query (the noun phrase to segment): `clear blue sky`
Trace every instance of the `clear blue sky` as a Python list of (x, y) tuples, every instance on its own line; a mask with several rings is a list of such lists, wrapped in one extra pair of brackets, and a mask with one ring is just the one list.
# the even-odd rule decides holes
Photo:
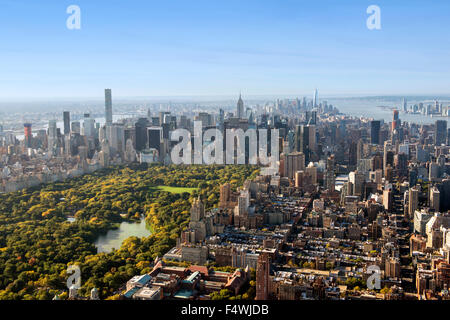
[[(101, 97), (104, 88), (112, 88), (115, 97), (143, 96), (234, 95), (241, 90), (246, 95), (275, 94), (311, 94), (316, 86), (321, 94), (450, 94), (450, 1), (356, 0), (276, 0), (271, 1), (257, 0), (158, 0), (70, 0), (0, 0), (0, 100), (15, 99), (73, 97)], [(366, 26), (366, 8), (372, 4), (380, 5), (382, 30), (369, 31)], [(66, 9), (71, 3), (81, 7), (81, 30), (67, 30), (66, 25)]]

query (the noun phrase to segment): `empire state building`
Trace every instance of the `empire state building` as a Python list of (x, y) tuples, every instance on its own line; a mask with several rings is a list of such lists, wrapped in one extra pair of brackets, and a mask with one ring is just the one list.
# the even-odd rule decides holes
[(237, 105), (237, 110), (236, 117), (240, 119), (244, 118), (244, 104), (240, 93), (239, 99)]

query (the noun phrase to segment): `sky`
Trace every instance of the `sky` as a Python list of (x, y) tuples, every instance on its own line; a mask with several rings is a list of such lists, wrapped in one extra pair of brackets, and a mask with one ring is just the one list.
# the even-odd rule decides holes
[[(102, 97), (104, 88), (112, 88), (114, 97), (193, 96), (237, 95), (240, 91), (245, 96), (270, 94), (283, 95), (311, 95), (316, 87), (321, 95), (373, 95), (450, 94), (450, 1), (388, 0), (317, 0), (313, 1), (291, 0), (180, 0), (155, 1), (151, 0), (38, 0), (0, 0), (0, 101), (57, 98), (85, 98)], [(66, 27), (67, 9), (71, 5), (79, 5), (81, 12), (81, 30), (70, 30)], [(370, 5), (378, 5), (381, 10), (381, 30), (369, 30), (365, 24), (369, 16), (366, 11)]]

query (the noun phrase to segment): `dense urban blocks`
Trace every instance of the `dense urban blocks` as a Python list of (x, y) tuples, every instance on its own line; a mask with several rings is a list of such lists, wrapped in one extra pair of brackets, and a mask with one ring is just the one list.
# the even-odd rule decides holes
[[(248, 103), (240, 96), (232, 112), (199, 109), (181, 114), (168, 105), (133, 116), (113, 121), (113, 109), (120, 109), (120, 104), (113, 104), (111, 90), (106, 88), (104, 116), (99, 118), (93, 113), (62, 112), (62, 122), (49, 118), (46, 131), (26, 121), (23, 140), (17, 140), (11, 132), (0, 135), (1, 166), (0, 225), (0, 299), (36, 299), (251, 300), (386, 300), (449, 299), (450, 195), (449, 131), (445, 120), (440, 119), (430, 124), (404, 121), (410, 117), (447, 116), (450, 108), (443, 103), (425, 104), (405, 97), (400, 108), (380, 108), (390, 115), (382, 119), (347, 116), (326, 101), (321, 101), (316, 89), (312, 100), (288, 99), (262, 103)], [(149, 226), (151, 236), (132, 235), (110, 253), (97, 253), (96, 239), (101, 235), (143, 218)]]

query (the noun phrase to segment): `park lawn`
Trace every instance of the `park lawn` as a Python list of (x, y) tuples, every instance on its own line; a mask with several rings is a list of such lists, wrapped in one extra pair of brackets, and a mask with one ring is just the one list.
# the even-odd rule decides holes
[(187, 192), (187, 193), (191, 193), (196, 190), (198, 190), (198, 188), (177, 187), (166, 186), (157, 186), (158, 191), (159, 190), (168, 192), (173, 193), (178, 193), (176, 194)]

